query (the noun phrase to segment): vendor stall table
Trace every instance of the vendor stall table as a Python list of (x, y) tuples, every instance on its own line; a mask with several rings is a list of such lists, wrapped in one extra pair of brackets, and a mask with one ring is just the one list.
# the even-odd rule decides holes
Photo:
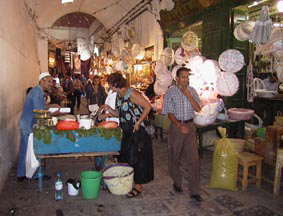
[(50, 128), (48, 129), (34, 129), (34, 151), (36, 156), (40, 162), (39, 173), (38, 171), (39, 179), (39, 190), (42, 191), (42, 176), (43, 176), (41, 164), (41, 159), (52, 158), (82, 157), (91, 157), (111, 155), (118, 155), (120, 150), (121, 140), (121, 129), (119, 128), (112, 129), (98, 128), (93, 128), (89, 130), (81, 130), (59, 131)]
[[(244, 136), (244, 129), (245, 123), (244, 121), (226, 120), (217, 120), (214, 123), (206, 126), (196, 126), (199, 146), (199, 151), (201, 156), (202, 154), (204, 149), (203, 144), (203, 136), (202, 138), (203, 133), (209, 131), (218, 129), (216, 128), (218, 127), (222, 127), (227, 128), (227, 134), (229, 138), (243, 138)], [(155, 129), (159, 130), (160, 135), (162, 140), (163, 140), (163, 130), (167, 130), (170, 126), (170, 121), (166, 115), (156, 114), (153, 123)], [(155, 134), (156, 139), (158, 135), (157, 131)]]
[(216, 128), (218, 127), (222, 127), (227, 128), (227, 134), (229, 138), (243, 138), (244, 136), (244, 121), (226, 120), (217, 120), (214, 123), (206, 126), (200, 126), (196, 125), (197, 133), (199, 144), (199, 152), (202, 157), (203, 149), (204, 151), (203, 143), (203, 139), (202, 134), (205, 132), (218, 129)]

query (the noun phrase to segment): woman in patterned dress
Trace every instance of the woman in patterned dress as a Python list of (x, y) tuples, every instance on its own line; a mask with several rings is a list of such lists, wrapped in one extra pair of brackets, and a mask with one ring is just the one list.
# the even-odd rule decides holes
[(121, 149), (119, 158), (119, 162), (123, 163), (127, 163), (134, 168), (134, 177), (135, 185), (130, 193), (126, 196), (130, 198), (138, 196), (143, 190), (142, 184), (148, 183), (149, 181), (153, 180), (154, 175), (153, 166), (153, 155), (151, 138), (146, 132), (144, 123), (151, 109), (151, 105), (147, 99), (139, 92), (132, 88), (128, 87), (127, 80), (123, 78), (122, 74), (117, 72), (110, 75), (107, 80), (109, 86), (112, 90), (117, 92), (116, 106), (115, 110), (107, 105), (103, 105), (100, 109), (109, 113), (103, 116), (105, 117), (119, 117), (120, 123), (123, 133), (121, 144)]

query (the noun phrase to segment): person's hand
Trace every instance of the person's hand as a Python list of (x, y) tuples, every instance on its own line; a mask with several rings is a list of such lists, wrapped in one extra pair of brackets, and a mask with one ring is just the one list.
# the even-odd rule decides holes
[(102, 113), (108, 111), (112, 109), (109, 105), (105, 104), (103, 105), (101, 105), (98, 110), (97, 113)]
[(138, 131), (140, 128), (140, 124), (142, 124), (138, 121), (137, 121), (134, 126), (133, 132)]

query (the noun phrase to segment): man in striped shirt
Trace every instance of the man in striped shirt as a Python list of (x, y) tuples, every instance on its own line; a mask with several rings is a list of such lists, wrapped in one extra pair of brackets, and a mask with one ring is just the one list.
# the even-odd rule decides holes
[(191, 198), (201, 203), (202, 199), (199, 194), (200, 190), (200, 168), (198, 150), (196, 139), (196, 129), (193, 122), (194, 112), (199, 112), (201, 109), (199, 97), (195, 89), (189, 86), (189, 79), (190, 69), (182, 67), (176, 71), (176, 85), (171, 86), (165, 94), (162, 113), (167, 115), (171, 122), (171, 125), (169, 129), (168, 142), (169, 164), (169, 172), (173, 182), (173, 187), (176, 192), (182, 192), (182, 174), (180, 168), (181, 162), (181, 158), (184, 157), (186, 162), (189, 173), (189, 186)]

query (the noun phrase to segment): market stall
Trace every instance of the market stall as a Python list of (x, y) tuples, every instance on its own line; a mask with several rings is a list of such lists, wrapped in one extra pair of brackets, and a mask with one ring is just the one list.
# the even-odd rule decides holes
[(48, 158), (84, 157), (93, 157), (111, 155), (118, 155), (119, 153), (121, 141), (121, 136), (122, 136), (120, 128), (92, 128), (87, 130), (83, 129), (73, 130), (58, 130), (55, 128), (43, 127), (41, 128), (34, 129), (34, 151), (36, 156), (39, 160), (40, 164), (39, 171), (39, 190), (42, 191), (42, 173), (41, 160)]

